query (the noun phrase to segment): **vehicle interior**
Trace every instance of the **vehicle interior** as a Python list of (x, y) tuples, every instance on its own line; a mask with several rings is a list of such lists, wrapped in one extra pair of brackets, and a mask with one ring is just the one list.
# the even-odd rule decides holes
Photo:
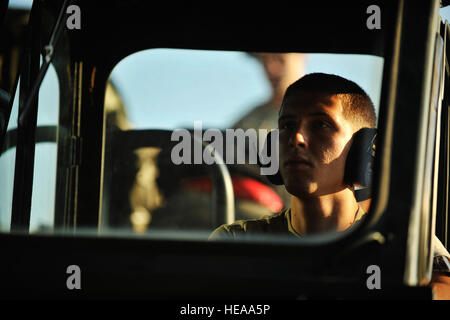
[[(283, 6), (246, 9), (227, 3), (209, 6), (156, 4), (148, 1), (33, 0), (31, 8), (12, 8), (6, 0), (0, 9), (2, 42), (0, 46), (0, 176), (0, 242), (4, 245), (0, 273), (5, 275), (1, 298), (128, 298), (161, 299), (199, 298), (306, 299), (431, 299), (434, 236), (449, 249), (448, 187), (449, 183), (449, 70), (447, 57), (448, 23), (438, 14), (445, 1), (415, 3), (404, 1), (361, 1), (345, 4), (328, 1), (299, 3), (294, 11)], [(261, 160), (238, 162), (235, 155), (227, 157), (236, 140), (226, 140), (229, 128), (242, 128), (237, 121), (255, 106), (264, 106), (275, 89), (267, 59), (299, 59), (293, 77), (313, 71), (356, 72), (355, 81), (362, 83), (373, 100), (377, 111), (376, 146), (371, 183), (354, 194), (368, 212), (356, 227), (343, 232), (307, 237), (293, 241), (277, 235), (251, 238), (244, 241), (208, 241), (209, 235), (219, 226), (243, 219), (256, 219), (288, 209), (290, 199), (286, 189), (261, 173)], [(265, 133), (254, 141), (254, 149), (261, 151), (266, 133), (278, 125), (261, 121), (251, 113), (248, 128)], [(66, 268), (74, 263), (82, 269), (82, 290), (66, 289)], [(378, 265), (382, 273), (382, 290), (367, 289), (367, 266)], [(174, 151), (181, 141), (174, 139), (174, 132), (190, 134), (181, 157), (193, 158), (180, 164), (174, 161)], [(381, 28), (369, 28), (367, 7), (374, 5), (381, 9)], [(210, 152), (206, 133), (224, 137), (222, 152)], [(80, 9), (80, 25), (71, 28), (69, 5)], [(213, 165), (196, 160), (196, 155), (214, 157)], [(253, 150), (252, 137), (247, 137), (246, 152)], [(277, 121), (278, 110), (271, 115)]]

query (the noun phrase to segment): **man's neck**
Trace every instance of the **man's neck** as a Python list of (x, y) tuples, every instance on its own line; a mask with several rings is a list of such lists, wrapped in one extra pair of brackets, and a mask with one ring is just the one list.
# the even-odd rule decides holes
[(354, 197), (353, 191), (347, 188), (339, 192), (323, 196), (306, 198), (299, 198), (295, 196), (291, 196), (291, 220), (292, 226), (296, 232), (302, 235), (342, 231), (350, 227), (355, 221), (356, 214), (359, 206)]

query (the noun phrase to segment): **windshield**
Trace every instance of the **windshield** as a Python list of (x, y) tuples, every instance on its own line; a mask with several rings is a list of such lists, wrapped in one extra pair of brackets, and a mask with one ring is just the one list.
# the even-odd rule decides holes
[[(273, 184), (267, 174), (272, 174), (279, 169), (274, 159), (265, 172), (258, 161), (263, 153), (268, 131), (279, 128), (279, 114), (286, 88), (306, 74), (323, 73), (336, 75), (357, 83), (368, 95), (373, 103), (375, 113), (378, 114), (383, 66), (383, 58), (363, 55), (314, 54), (292, 53), (263, 53), (170, 49), (152, 49), (136, 53), (122, 60), (112, 71), (105, 97), (106, 123), (106, 145), (101, 230), (132, 230), (139, 235), (155, 231), (201, 231), (208, 234), (223, 223), (276, 216), (290, 208), (292, 196), (283, 185)], [(221, 217), (219, 204), (226, 202), (217, 190), (221, 188), (220, 183), (214, 180), (214, 170), (219, 171), (217, 163), (206, 156), (205, 148), (208, 144), (213, 146), (226, 166), (233, 189), (232, 218)], [(203, 146), (195, 147), (195, 139), (202, 140)], [(369, 208), (368, 202), (360, 202), (366, 212)]]

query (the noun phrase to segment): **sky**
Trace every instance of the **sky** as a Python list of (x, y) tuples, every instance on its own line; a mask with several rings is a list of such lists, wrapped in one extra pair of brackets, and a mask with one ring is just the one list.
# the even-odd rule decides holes
[[(195, 50), (151, 49), (132, 54), (118, 63), (110, 76), (122, 96), (130, 119), (136, 128), (144, 128), (155, 127), (171, 129), (193, 126), (193, 121), (201, 119), (206, 126), (221, 129), (230, 127), (232, 123), (255, 106), (264, 102), (270, 97), (271, 89), (262, 67), (255, 59), (244, 53), (238, 52), (219, 52)], [(360, 55), (347, 55), (307, 54), (306, 72), (326, 72), (340, 75), (356, 82), (367, 92), (378, 107), (383, 64), (383, 58)]]
[[(168, 128), (193, 127), (193, 120), (201, 120), (210, 128), (225, 128), (252, 107), (266, 100), (270, 94), (270, 87), (264, 76), (264, 70), (255, 60), (243, 53), (235, 52), (207, 52), (157, 49), (134, 54), (121, 61), (112, 72), (111, 77), (123, 99), (129, 119), (135, 128)], [(380, 95), (383, 63), (383, 58), (357, 55), (336, 55), (314, 54), (307, 57), (306, 72), (325, 72), (337, 74), (356, 82), (368, 93), (378, 109)], [(54, 199), (56, 168), (56, 146), (52, 144), (39, 144), (36, 148), (36, 152), (31, 221), (31, 230), (36, 230), (41, 226), (51, 226), (54, 214)], [(11, 150), (0, 157), (0, 189), (4, 190), (0, 195), (0, 231), (9, 229), (13, 184), (15, 151)], [(38, 116), (38, 125), (56, 125), (58, 117), (58, 80), (54, 70), (51, 66), (42, 85), (39, 95), (40, 102)], [(30, 8), (32, 0), (10, 0), (10, 6)], [(17, 114), (17, 103), (15, 103), (8, 128), (16, 128)], [(450, 16), (450, 8), (441, 9), (441, 15), (448, 20)]]

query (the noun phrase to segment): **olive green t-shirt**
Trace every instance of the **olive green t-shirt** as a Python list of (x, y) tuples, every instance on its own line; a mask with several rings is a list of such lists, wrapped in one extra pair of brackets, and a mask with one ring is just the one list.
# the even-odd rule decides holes
[(297, 235), (291, 224), (290, 217), (290, 209), (286, 209), (277, 214), (269, 216), (265, 216), (259, 219), (245, 220), (240, 220), (228, 225), (223, 225), (214, 230), (208, 240), (232, 239), (241, 238), (244, 236), (249, 234), (254, 235), (268, 235), (266, 234), (274, 235), (274, 234), (286, 236), (293, 236)]
[[(292, 226), (291, 217), (291, 209), (285, 209), (279, 213), (269, 216), (265, 216), (259, 219), (247, 220), (240, 220), (228, 225), (224, 224), (213, 231), (209, 237), (209, 240), (234, 239), (239, 238), (241, 239), (247, 235), (275, 235), (293, 237), (301, 237), (301, 235), (296, 232)], [(363, 209), (360, 206), (356, 214), (355, 221), (359, 220), (365, 213)]]
[[(209, 240), (217, 240), (228, 239), (232, 240), (237, 239), (242, 239), (249, 235), (276, 235), (292, 237), (301, 237), (292, 227), (290, 209), (285, 209), (279, 213), (271, 216), (265, 216), (259, 219), (247, 220), (240, 220), (228, 225), (223, 225), (219, 227), (211, 233)], [(450, 255), (438, 238), (434, 234), (433, 241), (434, 260), (433, 269), (436, 270), (446, 269), (446, 272), (450, 272)], [(359, 221), (365, 213), (363, 209), (360, 206), (355, 218), (355, 222)], [(441, 258), (446, 256), (447, 260)]]
[[(284, 210), (277, 214), (263, 217), (259, 219), (245, 220), (240, 220), (228, 225), (223, 225), (214, 230), (208, 240), (234, 239), (239, 238), (241, 239), (247, 235), (276, 235), (292, 237), (300, 237), (301, 235), (296, 232), (293, 227), (291, 221), (291, 208)], [(355, 219), (355, 221), (359, 220), (365, 213), (363, 209), (359, 206)]]

